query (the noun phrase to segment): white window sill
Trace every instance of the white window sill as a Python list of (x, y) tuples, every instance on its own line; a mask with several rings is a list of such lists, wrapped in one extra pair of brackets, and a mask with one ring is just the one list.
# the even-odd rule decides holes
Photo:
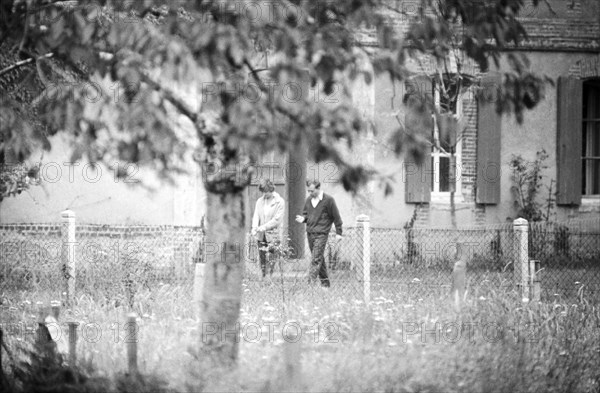
[(592, 195), (588, 196), (582, 196), (581, 203), (579, 209), (580, 213), (581, 212), (600, 211), (600, 195)]
[[(431, 192), (430, 204), (445, 205), (450, 206), (450, 192)], [(454, 198), (455, 205), (462, 204), (467, 204), (463, 197), (462, 193), (456, 191)]]

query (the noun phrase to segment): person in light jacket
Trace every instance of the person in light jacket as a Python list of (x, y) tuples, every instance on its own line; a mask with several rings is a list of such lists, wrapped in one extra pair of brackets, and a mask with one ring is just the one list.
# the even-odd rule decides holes
[(258, 243), (259, 257), (263, 279), (267, 274), (272, 275), (274, 269), (277, 247), (281, 244), (282, 225), (284, 210), (284, 199), (276, 192), (273, 184), (270, 180), (266, 179), (259, 184), (259, 191), (264, 194), (257, 200), (252, 221), (252, 236), (256, 237)]

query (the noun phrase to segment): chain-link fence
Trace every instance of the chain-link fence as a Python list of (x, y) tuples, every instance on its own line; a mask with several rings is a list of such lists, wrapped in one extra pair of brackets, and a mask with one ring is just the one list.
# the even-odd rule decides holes
[[(277, 258), (273, 275), (263, 279), (257, 253), (257, 245), (249, 240), (245, 254), (244, 306), (251, 307), (265, 304), (286, 304), (307, 297), (314, 303), (337, 301), (363, 301), (367, 287), (370, 298), (400, 296), (408, 300), (430, 296), (445, 297), (450, 291), (456, 244), (462, 245), (467, 265), (468, 292), (472, 296), (488, 296), (490, 291), (514, 290), (518, 281), (520, 242), (511, 223), (478, 227), (440, 228), (372, 228), (359, 223), (354, 227), (344, 227), (344, 238), (339, 242), (331, 235), (324, 253), (332, 288), (322, 289), (319, 284), (308, 285), (310, 253), (306, 247), (306, 257), (301, 259)], [(65, 279), (69, 274), (64, 265), (65, 254), (72, 248), (76, 259), (76, 295), (87, 294), (116, 305), (135, 302), (142, 293), (149, 298), (160, 284), (175, 286), (192, 296), (195, 264), (201, 261), (203, 235), (201, 227), (161, 226), (90, 225), (77, 223), (75, 233), (75, 243), (65, 245), (63, 241), (64, 224), (0, 225), (2, 268), (0, 272), (0, 291), (47, 291), (56, 299), (63, 296)], [(528, 239), (529, 258), (541, 261), (537, 272), (543, 299), (577, 296), (600, 299), (600, 220), (559, 223), (529, 223)]]
[(0, 225), (2, 237), (0, 244), (0, 254), (2, 261), (0, 292), (14, 290), (46, 293), (54, 299), (64, 298), (69, 274), (65, 261), (71, 253), (75, 259), (75, 296), (86, 294), (116, 304), (134, 301), (136, 293), (151, 291), (160, 283), (183, 286), (190, 294), (193, 282), (194, 262), (198, 260), (203, 236), (201, 227), (167, 226), (140, 226), (76, 224), (74, 244), (65, 242), (63, 237), (64, 227), (60, 224)]
[(569, 297), (577, 296), (581, 298), (595, 297), (600, 299), (600, 217), (599, 219), (575, 220), (561, 223), (553, 222), (535, 222), (529, 224), (529, 255), (531, 259), (540, 260), (540, 270), (539, 275), (541, 283), (542, 293), (547, 298), (568, 296)]

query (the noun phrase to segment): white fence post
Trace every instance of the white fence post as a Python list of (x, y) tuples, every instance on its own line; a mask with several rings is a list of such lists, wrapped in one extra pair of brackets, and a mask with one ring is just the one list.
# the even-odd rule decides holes
[(203, 280), (204, 280), (205, 265), (204, 261), (195, 261), (194, 266), (195, 264), (194, 270), (193, 293), (193, 298), (194, 302), (200, 302), (202, 299)]
[(515, 239), (514, 243), (516, 259), (514, 263), (515, 281), (518, 288), (520, 288), (523, 298), (529, 298), (529, 266), (528, 243), (528, 221), (523, 218), (519, 218), (513, 221), (513, 228)]
[(362, 269), (363, 295), (365, 304), (370, 302), (370, 218), (366, 215), (359, 215), (356, 219), (356, 227), (363, 229), (359, 233), (360, 255), (361, 253)]
[(71, 305), (75, 294), (75, 278), (76, 274), (75, 253), (75, 247), (76, 243), (75, 236), (75, 226), (76, 216), (75, 212), (67, 209), (61, 213), (62, 256), (61, 260), (65, 275), (65, 284), (66, 300), (67, 304)]

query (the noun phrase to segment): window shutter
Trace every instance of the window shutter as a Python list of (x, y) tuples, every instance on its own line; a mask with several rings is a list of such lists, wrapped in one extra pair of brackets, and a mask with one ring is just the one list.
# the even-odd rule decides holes
[(582, 147), (582, 103), (583, 97), (581, 80), (571, 77), (559, 77), (557, 89), (557, 173), (557, 205), (579, 205), (581, 200), (582, 184)]
[(477, 168), (476, 191), (476, 203), (483, 204), (497, 204), (500, 202), (501, 160), (500, 154), (501, 144), (501, 115), (496, 112), (496, 101), (502, 80), (500, 74), (494, 73), (483, 76), (481, 83), (482, 90), (478, 97), (477, 147)]
[[(426, 76), (418, 76), (406, 82), (406, 93), (404, 99), (406, 109), (405, 124), (405, 128), (408, 133), (420, 139), (421, 143), (416, 148), (416, 154), (407, 153), (404, 158), (405, 184), (405, 203), (429, 203), (431, 195), (431, 175), (432, 177), (431, 149), (430, 145), (424, 142), (431, 140), (431, 135), (433, 124), (431, 117), (432, 93), (432, 86), (431, 79)], [(422, 158), (419, 160), (415, 159), (418, 157)]]

